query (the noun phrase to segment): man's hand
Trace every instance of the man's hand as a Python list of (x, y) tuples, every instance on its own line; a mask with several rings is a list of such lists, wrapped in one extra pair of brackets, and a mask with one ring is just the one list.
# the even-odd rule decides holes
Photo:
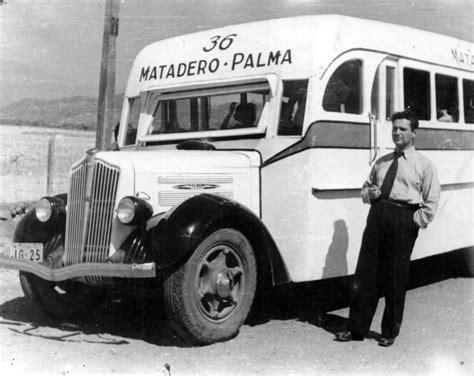
[(375, 185), (370, 185), (368, 188), (368, 194), (371, 201), (375, 200), (380, 197), (381, 193), (381, 190)]

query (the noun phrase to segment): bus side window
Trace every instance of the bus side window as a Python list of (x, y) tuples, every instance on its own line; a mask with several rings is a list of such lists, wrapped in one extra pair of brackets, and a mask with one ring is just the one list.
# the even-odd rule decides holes
[(361, 96), (362, 90), (362, 60), (350, 60), (338, 67), (329, 80), (323, 98), (323, 108), (325, 111), (342, 113), (361, 114), (362, 112), (362, 100)]
[(429, 72), (425, 71), (408, 68), (404, 68), (403, 77), (404, 85), (404, 104), (405, 108), (410, 108), (417, 116), (419, 120), (430, 120), (431, 116), (430, 115), (431, 108), (430, 99), (430, 79)]
[(458, 87), (457, 78), (440, 74), (436, 74), (435, 77), (437, 120), (441, 122), (458, 122), (459, 115), (458, 102)]
[(135, 98), (129, 98), (129, 111), (128, 122), (126, 132), (125, 141), (124, 145), (134, 145), (136, 142), (136, 138), (138, 126), (139, 119), (141, 110), (141, 100), (139, 96)]
[(390, 120), (391, 116), (395, 111), (395, 86), (396, 88), (395, 79), (396, 79), (395, 74), (395, 67), (391, 66), (386, 66), (386, 74), (385, 97), (386, 95), (385, 103), (386, 111), (385, 116), (385, 120)]
[(283, 80), (283, 91), (278, 130), (278, 135), (301, 135), (302, 133), (305, 112), (308, 84), (308, 80)]
[(377, 119), (380, 119), (379, 101), (379, 72), (378, 69), (374, 78), (371, 94), (371, 112), (375, 115)]
[(465, 122), (470, 124), (474, 123), (474, 81), (465, 79), (463, 81), (463, 87), (464, 109), (464, 114)]

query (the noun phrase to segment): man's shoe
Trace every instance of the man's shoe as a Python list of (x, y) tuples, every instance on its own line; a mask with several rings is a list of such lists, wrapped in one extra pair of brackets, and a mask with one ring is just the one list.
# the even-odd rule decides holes
[(348, 331), (342, 331), (344, 332), (339, 332), (335, 334), (335, 340), (340, 342), (359, 341), (363, 341), (364, 337), (361, 335), (353, 334), (352, 332)]
[(379, 346), (386, 347), (392, 346), (394, 344), (395, 340), (395, 338), (386, 338), (382, 337), (379, 342)]

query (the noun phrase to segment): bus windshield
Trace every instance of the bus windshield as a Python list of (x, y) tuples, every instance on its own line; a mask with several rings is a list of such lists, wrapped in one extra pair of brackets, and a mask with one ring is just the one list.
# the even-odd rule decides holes
[(254, 128), (258, 126), (263, 109), (269, 98), (269, 89), (268, 84), (255, 84), (230, 87), (174, 93), (157, 94), (152, 105), (152, 119), (146, 135), (170, 134), (188, 132), (197, 132), (227, 130), (242, 128)]

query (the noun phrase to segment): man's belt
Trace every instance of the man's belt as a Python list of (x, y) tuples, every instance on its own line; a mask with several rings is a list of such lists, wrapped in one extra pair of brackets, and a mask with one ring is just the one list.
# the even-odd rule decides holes
[(378, 202), (398, 207), (408, 209), (415, 211), (419, 209), (421, 206), (421, 204), (413, 204), (405, 202), (400, 200), (388, 199), (380, 199), (376, 201)]

